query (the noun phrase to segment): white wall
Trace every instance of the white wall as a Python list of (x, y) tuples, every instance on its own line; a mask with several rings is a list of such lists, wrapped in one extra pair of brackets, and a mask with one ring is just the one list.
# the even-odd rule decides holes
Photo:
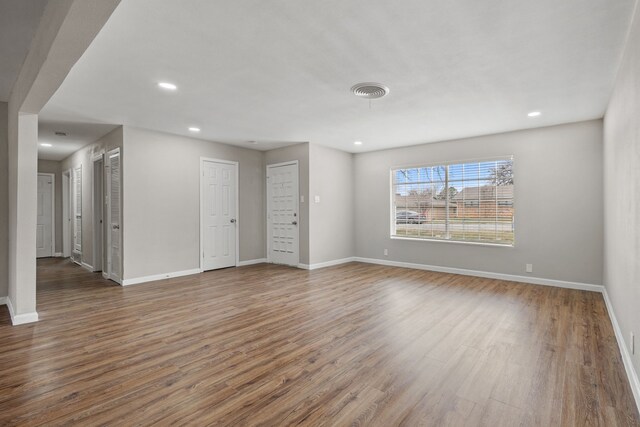
[[(353, 154), (313, 144), (309, 144), (309, 245), (310, 265), (352, 257), (355, 249), (354, 215), (353, 160)], [(320, 203), (315, 202), (315, 196), (320, 196)]]
[(605, 240), (604, 281), (627, 347), (629, 349), (630, 332), (634, 332), (636, 336), (636, 354), (631, 356), (636, 373), (640, 373), (640, 304), (640, 7), (638, 7), (612, 97), (606, 113), (604, 124), (604, 192)]
[[(264, 153), (262, 173), (266, 176), (266, 165), (275, 164), (297, 160), (299, 171), (299, 195), (304, 197), (304, 202), (299, 202), (299, 249), (300, 255), (299, 259), (301, 264), (309, 264), (310, 257), (309, 252), (310, 208), (309, 178), (310, 144), (303, 143), (268, 151)], [(266, 180), (263, 192), (265, 211), (263, 214), (263, 222), (266, 230)], [(267, 241), (265, 239), (265, 255)]]
[(200, 158), (205, 157), (239, 162), (239, 211), (238, 215), (239, 233), (239, 259), (242, 261), (265, 258), (265, 239), (263, 193), (265, 182), (262, 153), (258, 151), (207, 141), (125, 126), (123, 163), (124, 179), (123, 226), (124, 248), (124, 279), (131, 279), (160, 274), (184, 271), (199, 268), (199, 238)]
[(8, 215), (9, 232), (8, 253), (8, 297), (12, 310), (12, 322), (16, 324), (37, 321), (36, 302), (36, 284), (35, 241), (37, 197), (37, 114), (59, 87), (71, 68), (83, 53), (102, 27), (120, 0), (60, 0), (48, 2), (19, 74), (12, 88), (8, 106)]
[(38, 173), (49, 173), (54, 174), (55, 178), (54, 195), (54, 222), (55, 229), (54, 252), (57, 253), (62, 253), (62, 184), (61, 163), (57, 161), (44, 160), (38, 159)]
[[(93, 242), (94, 233), (93, 214), (93, 164), (92, 159), (95, 154), (103, 153), (119, 147), (124, 158), (123, 145), (123, 127), (118, 127), (95, 142), (86, 146), (72, 154), (60, 162), (60, 170), (61, 174), (67, 170), (82, 166), (82, 248), (81, 261), (90, 267), (94, 267)], [(60, 226), (60, 235), (62, 238), (62, 229)], [(62, 217), (61, 211), (59, 216)], [(62, 211), (62, 204), (60, 208)]]
[[(602, 285), (603, 245), (602, 169), (602, 120), (542, 128), (355, 155), (355, 205), (356, 253), (358, 257), (372, 258), (515, 275), (525, 275), (525, 263), (531, 263), (534, 267), (533, 277)], [(516, 239), (515, 247), (495, 247), (445, 242), (410, 241), (390, 239), (390, 171), (392, 167), (485, 158), (514, 154)], [(382, 256), (385, 248), (389, 249), (389, 257)]]
[(9, 189), (8, 180), (8, 107), (7, 103), (0, 102), (0, 298), (8, 296), (8, 253), (9, 249), (8, 230), (9, 232), (8, 219), (9, 212), (8, 207), (9, 202), (8, 187)]

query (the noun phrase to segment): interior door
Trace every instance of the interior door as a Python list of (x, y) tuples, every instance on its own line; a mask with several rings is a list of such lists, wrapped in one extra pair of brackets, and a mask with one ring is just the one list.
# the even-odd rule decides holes
[(73, 252), (80, 255), (82, 251), (82, 167), (81, 165), (73, 170), (73, 184), (72, 182), (73, 190)]
[(104, 188), (103, 184), (104, 178), (104, 170), (102, 157), (98, 160), (94, 160), (93, 165), (93, 232), (94, 236), (93, 255), (94, 258), (93, 263), (94, 271), (103, 271), (103, 234), (104, 226), (103, 222), (104, 208)]
[(203, 160), (202, 166), (201, 197), (202, 222), (201, 229), (202, 255), (202, 270), (210, 270), (228, 267), (236, 265), (236, 236), (237, 218), (236, 214), (237, 164), (225, 163)]
[(122, 208), (121, 185), (121, 158), (119, 148), (108, 152), (107, 178), (108, 188), (107, 200), (108, 206), (107, 212), (108, 218), (108, 226), (107, 273), (108, 278), (121, 284), (122, 276), (122, 234), (121, 230)]
[(54, 189), (53, 184), (53, 176), (46, 174), (38, 174), (37, 187), (37, 220), (36, 243), (36, 254), (38, 258), (45, 257), (49, 257), (53, 256), (53, 193)]
[(297, 266), (299, 262), (299, 233), (298, 196), (299, 192), (298, 183), (298, 163), (279, 165), (271, 165), (267, 167), (267, 196), (268, 208), (267, 215), (269, 251), (269, 260), (274, 263)]

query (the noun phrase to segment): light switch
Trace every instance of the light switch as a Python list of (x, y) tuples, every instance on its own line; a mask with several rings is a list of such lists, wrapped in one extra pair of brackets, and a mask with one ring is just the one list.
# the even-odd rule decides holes
[(320, 203), (320, 196), (318, 195), (317, 194), (314, 198), (315, 203)]
[(300, 198), (300, 202), (303, 203), (304, 203), (304, 195), (301, 195)]

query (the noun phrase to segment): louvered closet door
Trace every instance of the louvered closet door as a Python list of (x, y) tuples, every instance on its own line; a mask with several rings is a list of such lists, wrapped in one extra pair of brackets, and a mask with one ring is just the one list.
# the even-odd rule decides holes
[(73, 232), (74, 240), (73, 244), (74, 252), (80, 254), (82, 251), (82, 166), (79, 166), (73, 170), (73, 222)]
[(122, 208), (121, 185), (121, 158), (119, 150), (113, 150), (108, 153), (109, 168), (108, 177), (108, 219), (109, 231), (108, 254), (108, 266), (109, 278), (120, 283), (122, 278), (122, 235), (121, 224)]

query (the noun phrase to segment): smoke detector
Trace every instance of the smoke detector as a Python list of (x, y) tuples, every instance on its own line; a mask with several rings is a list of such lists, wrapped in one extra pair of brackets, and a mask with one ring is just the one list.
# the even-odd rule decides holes
[(381, 98), (385, 96), (389, 93), (389, 88), (379, 83), (369, 82), (355, 84), (351, 89), (351, 90), (355, 95), (361, 98), (370, 99), (376, 99)]

